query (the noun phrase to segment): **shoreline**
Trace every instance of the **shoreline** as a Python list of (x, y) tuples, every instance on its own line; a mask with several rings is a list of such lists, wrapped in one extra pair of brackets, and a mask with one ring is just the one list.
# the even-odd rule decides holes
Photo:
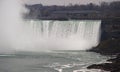
[(109, 59), (106, 61), (110, 63), (105, 63), (97, 64), (93, 64), (87, 67), (87, 69), (99, 69), (112, 72), (120, 72), (120, 54), (119, 54), (115, 57), (117, 58)]
[(90, 50), (87, 51), (94, 52), (98, 53), (102, 55), (113, 55), (116, 57), (111, 59), (106, 60), (106, 63), (94, 64), (91, 65), (86, 68), (89, 69), (99, 69), (112, 72), (120, 72), (120, 38), (116, 39), (111, 39), (102, 41), (97, 47), (93, 48)]

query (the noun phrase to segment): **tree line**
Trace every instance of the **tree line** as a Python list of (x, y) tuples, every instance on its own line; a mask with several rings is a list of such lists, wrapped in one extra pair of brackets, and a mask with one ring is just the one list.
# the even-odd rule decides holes
[(29, 18), (34, 18), (45, 17), (49, 16), (55, 11), (80, 11), (91, 10), (98, 11), (104, 16), (119, 17), (120, 17), (120, 13), (119, 15), (120, 11), (120, 1), (114, 1), (112, 2), (102, 2), (98, 5), (93, 3), (91, 3), (84, 5), (85, 4), (81, 5), (77, 4), (72, 5), (74, 4), (70, 4), (66, 6), (61, 6), (55, 5), (47, 6), (40, 4), (29, 5), (25, 5), (27, 9), (28, 8), (29, 9), (29, 13), (25, 16)]

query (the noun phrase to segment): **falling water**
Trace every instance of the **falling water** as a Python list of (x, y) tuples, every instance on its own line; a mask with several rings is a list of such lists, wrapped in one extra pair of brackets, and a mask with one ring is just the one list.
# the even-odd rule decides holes
[(37, 49), (35, 50), (40, 50), (44, 49), (49, 50), (84, 50), (97, 46), (99, 42), (100, 30), (101, 21), (99, 20), (79, 20), (63, 21), (56, 21), (52, 20), (46, 21), (46, 20), (44, 21), (40, 20), (36, 21), (32, 20), (30, 21), (26, 21), (26, 22), (27, 27), (32, 31), (28, 32), (33, 35), (29, 35), (32, 37), (30, 41), (32, 41), (30, 45), (33, 45), (29, 47), (35, 47), (33, 48), (28, 48), (32, 50), (33, 50)]
[(0, 50), (4, 52), (5, 51), (18, 50), (35, 51), (52, 50), (85, 50), (95, 46), (99, 43), (100, 26), (101, 22), (100, 20), (80, 20), (62, 21), (44, 21), (40, 20), (36, 21), (32, 20), (27, 21), (22, 19), (23, 8), (21, 0), (4, 0), (0, 1)]

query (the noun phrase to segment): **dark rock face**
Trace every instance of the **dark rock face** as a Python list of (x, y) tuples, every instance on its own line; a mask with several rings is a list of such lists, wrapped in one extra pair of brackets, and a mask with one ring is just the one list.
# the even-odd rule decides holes
[(107, 53), (108, 55), (119, 54), (120, 52), (120, 38), (118, 39), (111, 39), (102, 41), (98, 46), (88, 51), (98, 52), (96, 53), (98, 53), (106, 55)]
[(120, 19), (110, 18), (112, 19), (102, 19), (101, 28), (101, 41), (107, 40), (110, 39), (115, 39), (120, 38)]
[(91, 69), (100, 69), (112, 72), (120, 72), (120, 53), (119, 56), (118, 54), (116, 58), (107, 60), (108, 61), (112, 62), (113, 63), (109, 63), (95, 64), (91, 65), (86, 68)]

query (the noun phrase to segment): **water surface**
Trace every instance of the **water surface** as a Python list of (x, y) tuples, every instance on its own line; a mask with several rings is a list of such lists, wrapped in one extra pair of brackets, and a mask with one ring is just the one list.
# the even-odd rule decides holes
[[(101, 55), (96, 53), (83, 51), (52, 51), (48, 52), (42, 52), (38, 53), (32, 52), (17, 52), (14, 54), (1, 54), (0, 57), (0, 72), (77, 72), (77, 70), (84, 70), (81, 72), (84, 72), (85, 71), (87, 66), (93, 64), (103, 62), (105, 62), (106, 59), (108, 59), (108, 57), (104, 56)], [(98, 70), (99, 71), (94, 70), (96, 71), (88, 71), (91, 72), (101, 72)]]

